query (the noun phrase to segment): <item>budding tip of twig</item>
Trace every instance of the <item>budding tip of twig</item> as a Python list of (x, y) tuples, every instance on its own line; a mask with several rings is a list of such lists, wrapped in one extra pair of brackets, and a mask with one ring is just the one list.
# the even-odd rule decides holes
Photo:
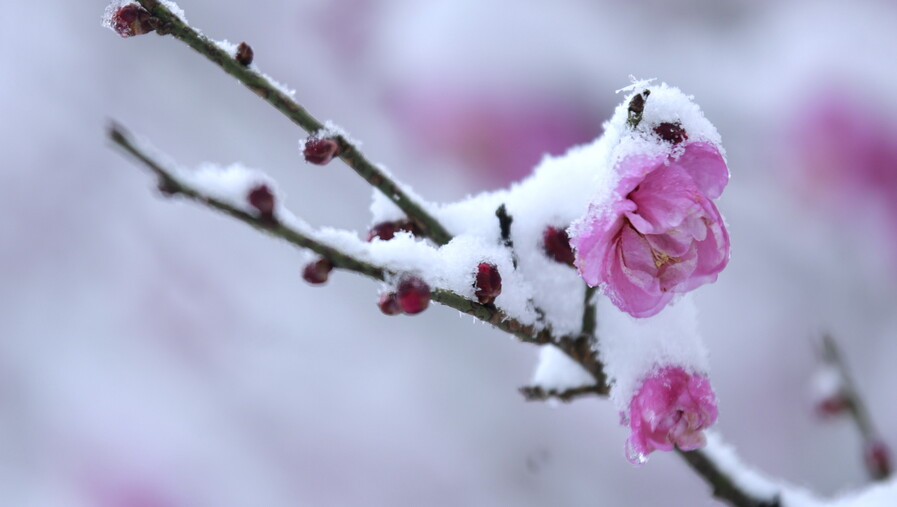
[(125, 131), (124, 127), (116, 121), (112, 119), (107, 121), (106, 130), (107, 136), (114, 142), (121, 144), (125, 141)]

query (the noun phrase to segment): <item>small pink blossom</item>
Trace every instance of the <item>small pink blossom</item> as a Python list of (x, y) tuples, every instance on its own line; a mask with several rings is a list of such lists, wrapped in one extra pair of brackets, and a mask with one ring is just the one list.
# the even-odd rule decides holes
[(718, 414), (715, 395), (706, 376), (698, 374), (689, 374), (680, 367), (663, 367), (646, 379), (629, 404), (629, 422), (631, 433), (627, 441), (627, 459), (636, 464), (644, 462), (646, 456), (654, 450), (671, 451), (676, 447), (685, 451), (694, 450), (704, 446), (706, 440), (702, 431), (715, 423)]
[(729, 260), (729, 238), (722, 218), (712, 200), (720, 196), (728, 180), (728, 169), (719, 151), (714, 145), (704, 142), (688, 143), (679, 157), (663, 156), (630, 155), (619, 161), (614, 169), (621, 177), (610, 204), (593, 204), (570, 241), (576, 250), (576, 264), (584, 281), (593, 286), (601, 284), (605, 293), (617, 307), (635, 317), (650, 317), (660, 312), (672, 299), (674, 294), (687, 292), (707, 283), (714, 282)]

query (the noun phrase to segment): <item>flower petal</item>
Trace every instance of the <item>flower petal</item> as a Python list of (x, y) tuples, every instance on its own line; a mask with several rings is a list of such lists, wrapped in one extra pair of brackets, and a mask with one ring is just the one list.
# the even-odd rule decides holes
[(679, 166), (688, 171), (701, 193), (712, 200), (720, 196), (729, 179), (729, 172), (725, 162), (718, 149), (712, 144), (704, 142), (694, 142), (688, 144), (680, 157), (671, 163), (671, 165)]

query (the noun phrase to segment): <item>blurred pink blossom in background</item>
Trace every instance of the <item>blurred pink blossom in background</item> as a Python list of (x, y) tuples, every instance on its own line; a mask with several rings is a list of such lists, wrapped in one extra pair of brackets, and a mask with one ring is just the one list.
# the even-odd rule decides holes
[(532, 169), (545, 154), (559, 155), (571, 147), (591, 140), (600, 134), (600, 112), (584, 107), (584, 103), (563, 95), (526, 91), (525, 86), (496, 93), (475, 90), (429, 87), (424, 87), (392, 93), (389, 110), (414, 148), (431, 156), (448, 158), (461, 170), (471, 173), (488, 184), (499, 186), (518, 180), (531, 173)]
[(858, 220), (864, 223), (872, 222), (883, 225), (877, 229), (884, 231), (897, 256), (897, 123), (889, 118), (889, 104), (871, 94), (861, 96), (843, 89), (831, 88), (813, 95), (798, 111), (791, 135), (795, 164), (799, 177), (799, 186), (812, 204), (831, 210), (837, 210), (839, 216), (849, 222)]

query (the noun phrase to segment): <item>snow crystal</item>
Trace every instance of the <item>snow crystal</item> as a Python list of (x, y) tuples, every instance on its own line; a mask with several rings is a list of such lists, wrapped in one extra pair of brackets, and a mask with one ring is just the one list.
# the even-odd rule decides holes
[(553, 345), (540, 346), (538, 366), (535, 371), (531, 383), (541, 387), (546, 390), (562, 391), (579, 387), (593, 385), (595, 381), (591, 374), (586, 371), (562, 351)]
[(269, 82), (269, 84), (283, 94), (295, 100), (296, 90), (291, 88), (290, 88), (284, 84), (279, 82), (274, 79), (269, 75), (265, 73), (256, 71), (259, 75)]
[(630, 74), (629, 77), (631, 84), (619, 89), (615, 90), (614, 94), (618, 94), (622, 92), (631, 92), (635, 91), (640, 92), (649, 86), (653, 82), (658, 78), (637, 79), (634, 75)]

